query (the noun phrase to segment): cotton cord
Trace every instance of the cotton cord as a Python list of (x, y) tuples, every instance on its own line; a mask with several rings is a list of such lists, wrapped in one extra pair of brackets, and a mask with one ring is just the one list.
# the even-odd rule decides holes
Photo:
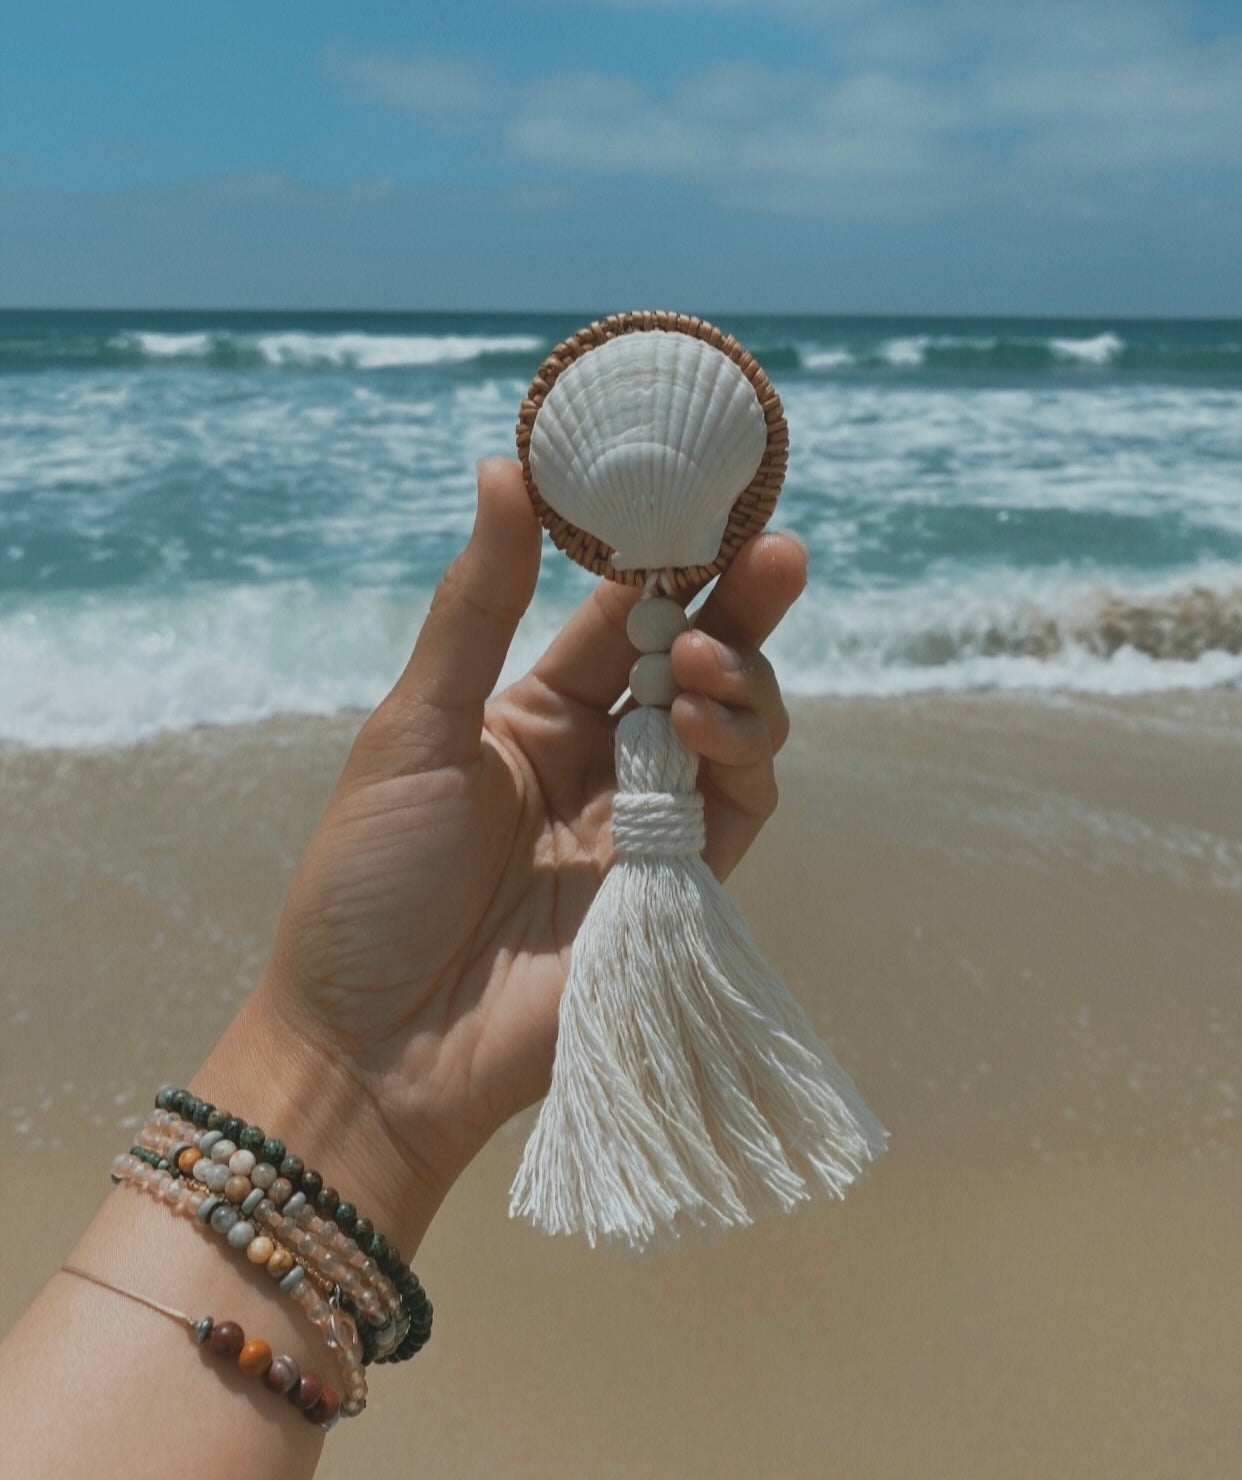
[(667, 711), (641, 707), (622, 717), (617, 733), (614, 844), (618, 856), (578, 932), (562, 1002), (552, 1082), (511, 1191), (510, 1211), (549, 1233), (583, 1233), (590, 1244), (615, 1239), (639, 1251), (689, 1225), (718, 1229), (749, 1224), (762, 1209), (790, 1210), (819, 1190), (839, 1197), (886, 1145), (887, 1134), (812, 1028), (806, 1015), (761, 955), (739, 913), (701, 856), (703, 804), (695, 788), (697, 760), (678, 740)]
[(613, 824), (613, 847), (619, 857), (683, 857), (701, 854), (706, 839), (703, 798), (697, 791), (689, 794), (675, 795), (657, 792), (618, 794), (614, 801)]

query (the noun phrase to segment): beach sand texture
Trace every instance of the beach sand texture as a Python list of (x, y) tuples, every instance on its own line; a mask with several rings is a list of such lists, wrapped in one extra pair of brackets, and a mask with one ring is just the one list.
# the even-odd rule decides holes
[[(762, 943), (893, 1134), (891, 1153), (847, 1200), (644, 1262), (546, 1240), (505, 1219), (506, 1194), (530, 1119), (507, 1126), (456, 1187), (415, 1261), (437, 1305), (436, 1337), (413, 1365), (376, 1374), (368, 1415), (329, 1436), (322, 1476), (550, 1477), (1064, 1477), (1219, 1480), (1242, 1471), (1242, 694), (1217, 692), (1126, 700), (966, 697), (802, 703), (780, 767), (783, 807), (730, 885)], [(107, 1163), (161, 1081), (188, 1078), (262, 965), (290, 870), (321, 809), (356, 722), (342, 719), (202, 730), (106, 754), (15, 750), (0, 754), (0, 1160), (5, 1186), (0, 1327), (5, 1329), (67, 1252), (107, 1188)]]

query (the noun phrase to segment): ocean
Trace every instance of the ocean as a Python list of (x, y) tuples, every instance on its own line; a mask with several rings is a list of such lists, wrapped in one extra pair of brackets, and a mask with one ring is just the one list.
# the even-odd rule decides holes
[[(512, 451), (518, 403), (546, 351), (591, 315), (6, 311), (0, 314), (0, 742), (18, 746), (86, 748), (127, 744), (164, 731), (372, 706), (400, 669), (439, 574), (471, 527), (475, 460)], [(1242, 322), (727, 316), (714, 318), (756, 354), (782, 394), (791, 430), (790, 472), (774, 523), (799, 533), (811, 550), (811, 588), (770, 645), (785, 687), (796, 695), (875, 695), (991, 689), (1119, 694), (1242, 683)], [(512, 654), (511, 672), (527, 664), (590, 587), (591, 579), (546, 544), (539, 592)]]

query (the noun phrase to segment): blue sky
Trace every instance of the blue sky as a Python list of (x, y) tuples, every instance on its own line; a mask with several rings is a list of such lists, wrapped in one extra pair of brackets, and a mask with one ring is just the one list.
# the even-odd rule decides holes
[(1242, 5), (1236, 0), (534, 0), (488, 3), (215, 4), (211, 5), (5, 3), (0, 29), (0, 302), (8, 305), (591, 309), (647, 301), (707, 312), (733, 310), (1242, 315)]

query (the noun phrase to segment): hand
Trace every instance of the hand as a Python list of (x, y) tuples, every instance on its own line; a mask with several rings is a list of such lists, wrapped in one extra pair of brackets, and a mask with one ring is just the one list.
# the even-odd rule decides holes
[[(602, 581), (530, 673), (488, 703), (519, 620), (534, 594), (542, 536), (515, 462), (481, 464), (477, 521), (466, 549), (445, 574), (404, 675), (361, 730), (328, 809), (290, 888), (269, 970), (248, 1009), (292, 1034), (325, 1079), (346, 1087), (338, 1102), (363, 1106), (366, 1133), (355, 1138), (386, 1181), (406, 1183), (392, 1205), (398, 1227), (417, 1238), (446, 1189), (496, 1128), (547, 1091), (572, 940), (611, 860), (609, 823), (613, 785), (614, 706), (635, 656), (624, 629), (637, 590)], [(707, 862), (722, 879), (735, 866), (776, 804), (773, 757), (787, 736), (788, 720), (772, 668), (757, 650), (805, 586), (806, 552), (792, 537), (766, 534), (749, 542), (719, 582), (695, 626), (672, 647), (673, 670), (683, 689), (671, 711), (678, 735), (701, 759), (699, 785), (706, 799)]]

